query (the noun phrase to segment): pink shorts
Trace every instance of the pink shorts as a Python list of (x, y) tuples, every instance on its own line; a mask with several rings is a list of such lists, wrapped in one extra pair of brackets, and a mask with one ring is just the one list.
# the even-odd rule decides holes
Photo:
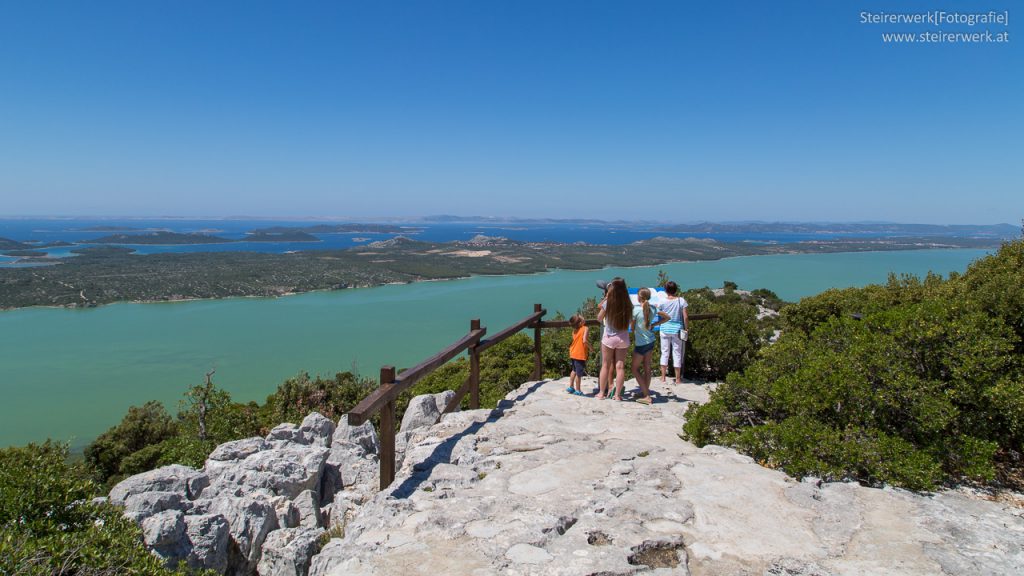
[(613, 336), (603, 336), (601, 342), (603, 346), (614, 349), (628, 349), (630, 344), (628, 335), (617, 335)]

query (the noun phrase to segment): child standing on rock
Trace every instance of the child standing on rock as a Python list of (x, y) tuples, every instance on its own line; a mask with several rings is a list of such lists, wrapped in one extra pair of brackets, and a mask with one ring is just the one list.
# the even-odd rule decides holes
[(581, 382), (586, 373), (586, 362), (589, 356), (588, 329), (582, 316), (576, 314), (571, 317), (569, 321), (573, 331), (572, 341), (569, 350), (571, 364), (570, 383), (566, 391), (571, 394), (584, 395), (581, 389)]
[(641, 391), (641, 397), (635, 401), (648, 405), (652, 403), (649, 390), (653, 374), (651, 361), (656, 338), (652, 328), (669, 320), (669, 315), (653, 308), (649, 303), (651, 296), (651, 291), (647, 288), (641, 288), (638, 292), (638, 304), (634, 306), (630, 327), (634, 335), (635, 344), (633, 353), (632, 370)]
[(624, 278), (615, 277), (607, 286), (605, 299), (600, 303), (597, 317), (604, 327), (601, 344), (602, 354), (602, 363), (599, 381), (599, 392), (595, 398), (603, 399), (614, 393), (614, 399), (621, 401), (625, 375), (625, 360), (629, 345), (629, 326), (632, 313), (632, 305)]

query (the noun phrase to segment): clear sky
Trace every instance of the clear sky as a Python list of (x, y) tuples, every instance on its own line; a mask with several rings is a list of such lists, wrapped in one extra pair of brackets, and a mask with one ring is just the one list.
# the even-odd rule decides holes
[[(1017, 223), (1024, 215), (1024, 6), (1014, 1), (873, 0), (826, 2), (469, 0), (282, 2), (0, 0), (0, 214), (362, 217), (460, 214), (677, 220), (883, 220), (937, 223)], [(860, 12), (975, 11), (1009, 10), (1009, 25), (861, 24)], [(884, 43), (882, 32), (983, 32), (1010, 32), (1010, 43)]]

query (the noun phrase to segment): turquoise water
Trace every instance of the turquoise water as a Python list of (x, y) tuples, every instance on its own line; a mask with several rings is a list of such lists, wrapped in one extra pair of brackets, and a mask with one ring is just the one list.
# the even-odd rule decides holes
[(534, 303), (543, 303), (550, 312), (572, 313), (587, 296), (598, 294), (593, 282), (616, 275), (624, 276), (631, 286), (654, 284), (660, 268), (685, 287), (720, 286), (725, 279), (737, 282), (741, 288), (767, 287), (790, 301), (834, 287), (857, 286), (885, 281), (889, 271), (914, 273), (964, 271), (968, 263), (987, 253), (983, 250), (934, 250), (924, 251), (742, 257), (717, 261), (583, 272), (560, 271), (528, 276), (475, 277), (469, 279), (306, 294), (276, 299), (235, 298), (226, 300), (151, 304), (116, 304), (93, 309), (25, 309), (0, 313), (0, 446), (52, 438), (82, 445), (119, 420), (128, 407), (153, 399), (163, 401), (173, 413), (185, 386), (201, 382), (205, 371), (216, 369), (215, 382), (241, 401), (262, 400), (284, 379), (302, 370), (326, 374), (353, 369), (374, 377), (383, 363), (409, 367), (465, 333), (473, 317), (495, 331), (529, 314)]

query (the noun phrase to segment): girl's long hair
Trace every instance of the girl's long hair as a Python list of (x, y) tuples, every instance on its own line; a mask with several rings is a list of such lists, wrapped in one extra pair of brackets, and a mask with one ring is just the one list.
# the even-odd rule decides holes
[(647, 331), (651, 328), (650, 319), (650, 307), (649, 302), (651, 295), (649, 288), (641, 288), (638, 292), (638, 299), (642, 302), (642, 307), (644, 323), (644, 327)]
[(606, 313), (609, 325), (616, 330), (627, 330), (632, 313), (632, 306), (624, 279), (620, 278), (615, 278), (610, 283), (608, 287), (608, 293), (606, 305)]

